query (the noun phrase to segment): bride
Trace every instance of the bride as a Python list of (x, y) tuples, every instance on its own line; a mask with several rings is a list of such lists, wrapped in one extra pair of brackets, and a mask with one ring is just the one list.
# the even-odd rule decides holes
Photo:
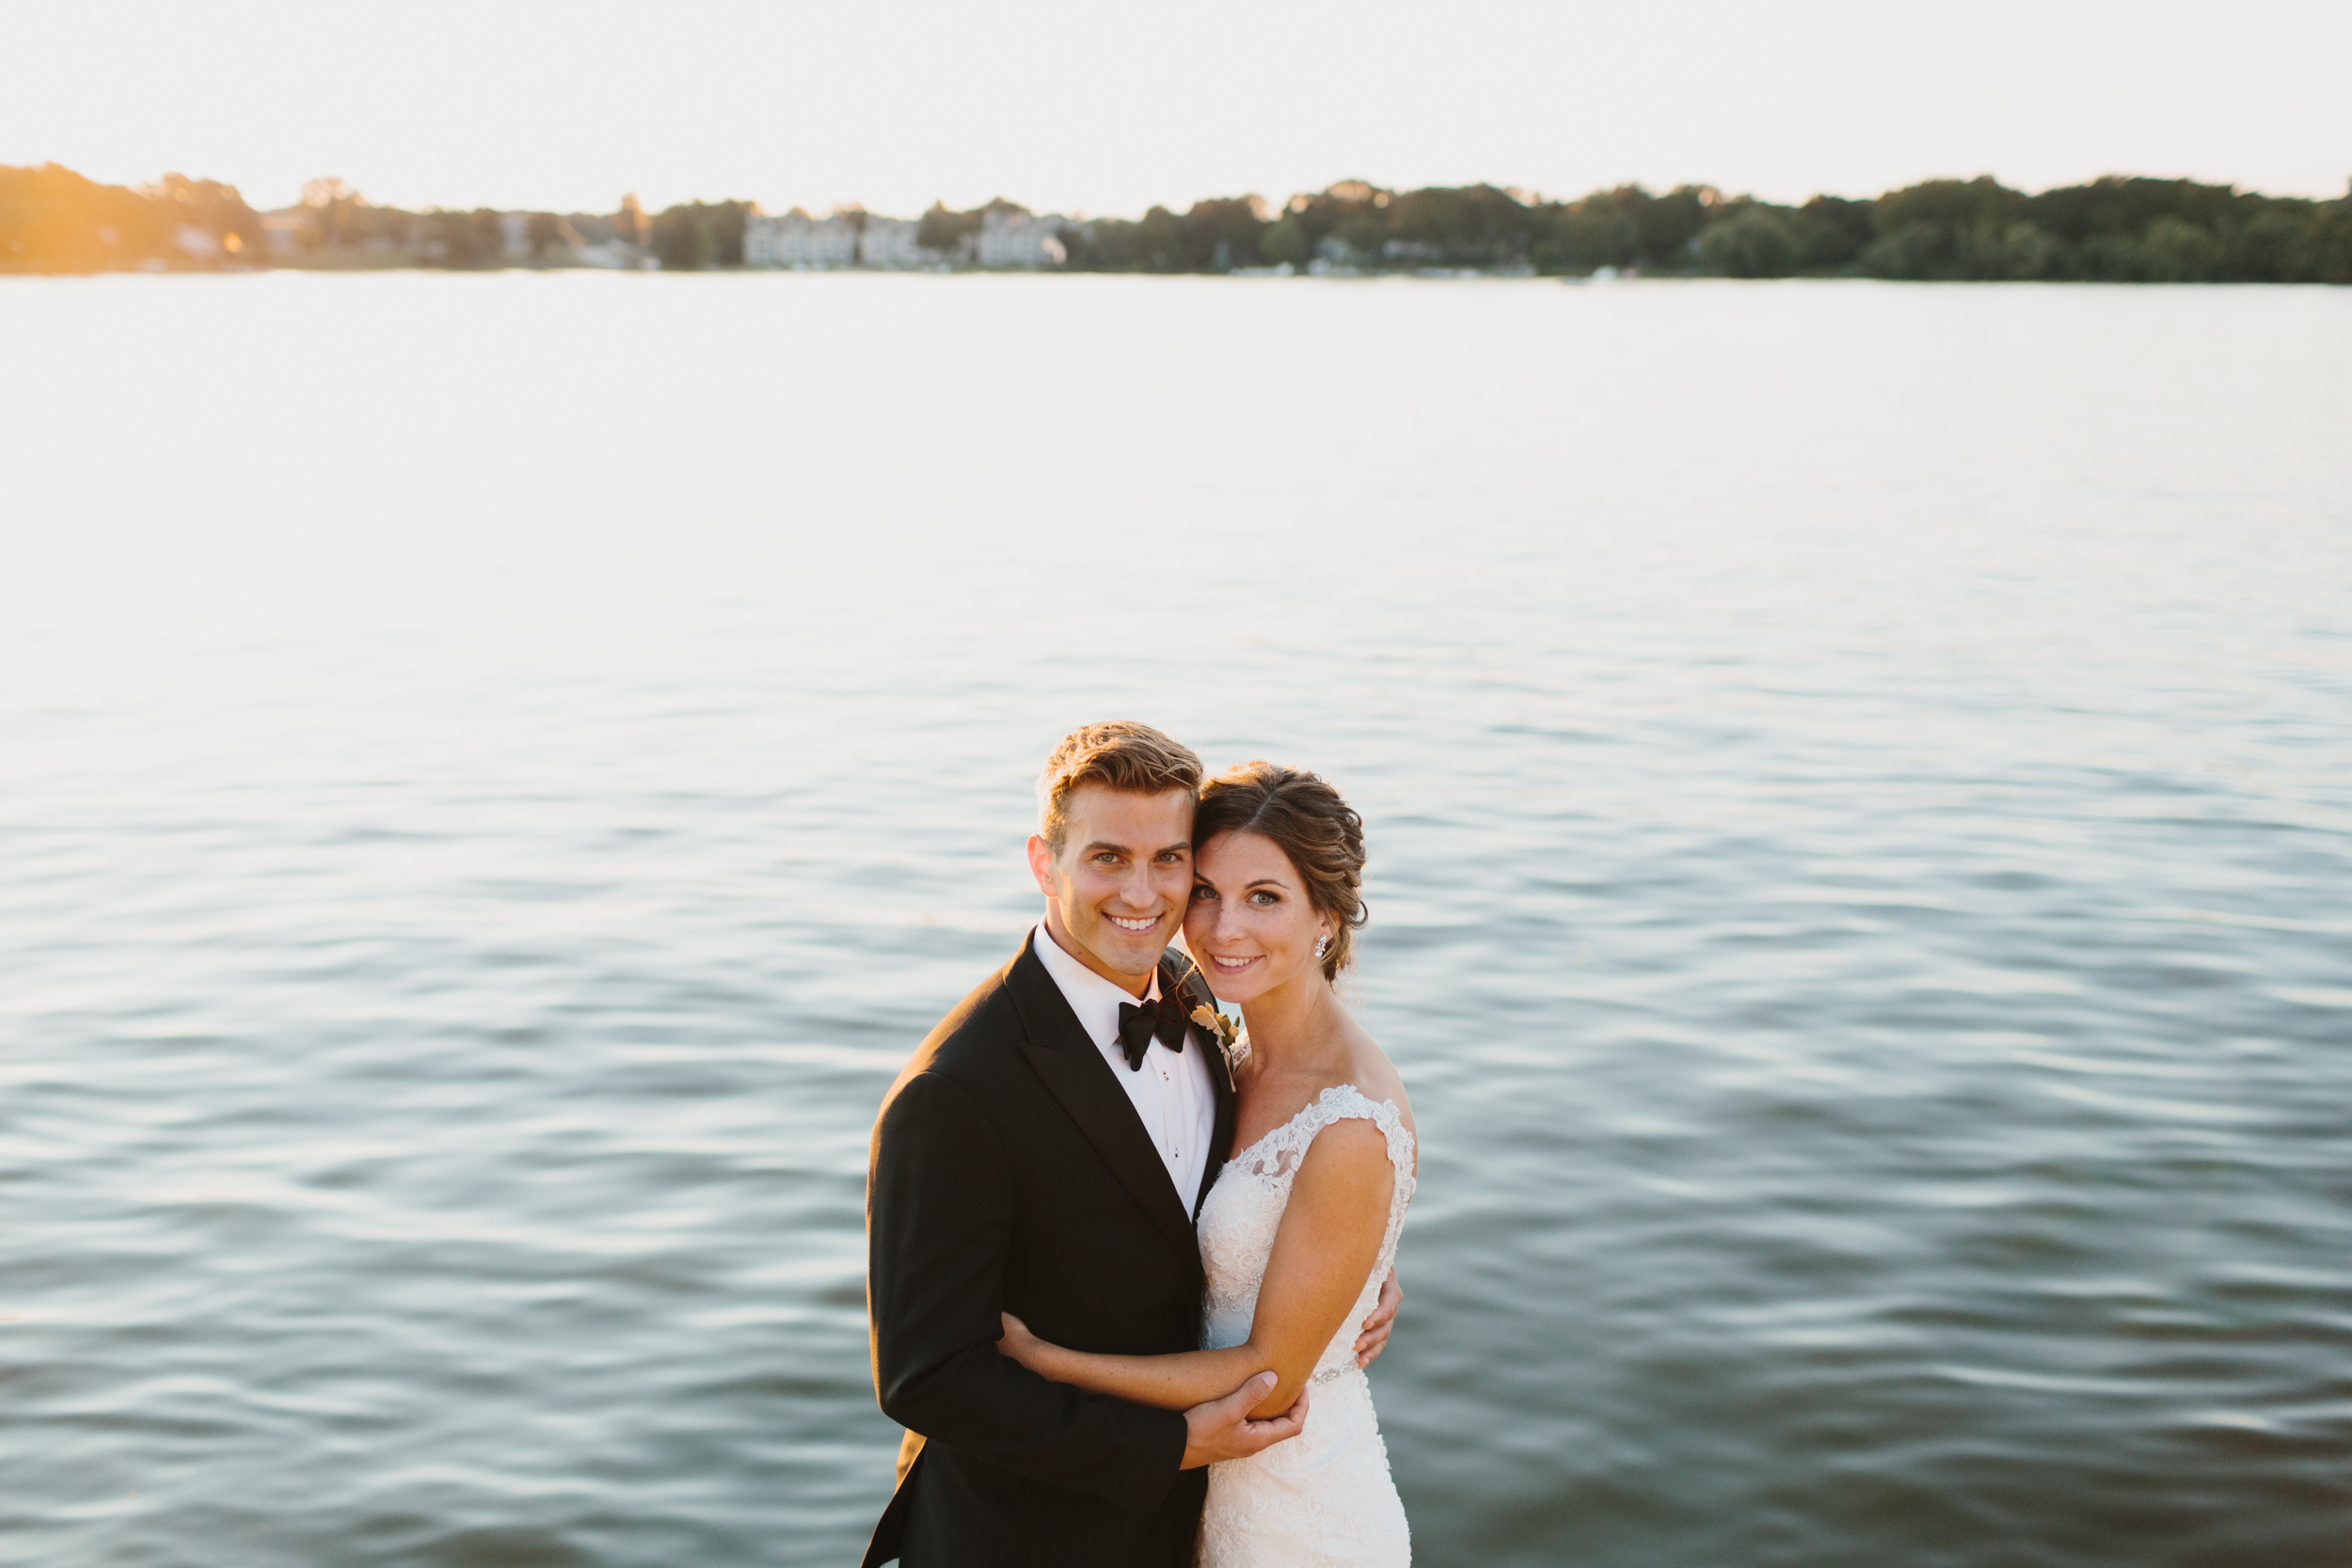
[(1212, 1465), (1200, 1543), (1203, 1568), (1403, 1568), (1410, 1560), (1408, 1532), (1350, 1329), (1376, 1302), (1416, 1181), (1411, 1106), (1395, 1069), (1333, 991), (1364, 915), (1359, 889), (1364, 859), (1360, 817), (1315, 774), (1253, 761), (1204, 785), (1194, 825), (1196, 882), (1184, 927), (1185, 943), (1219, 998), (1239, 1004), (1247, 1028), (1231, 1050), (1238, 1099), (1237, 1153), (1222, 1166), (1200, 1213), (1199, 1233), (1207, 1282), (1203, 1350), (1144, 1357), (1075, 1352), (1041, 1340), (1009, 1314), (999, 1350), (1046, 1378), (1158, 1408), (1187, 1409), (1270, 1370), (1275, 1381), (1252, 1414), (1264, 1418), (1311, 1402), (1303, 1433), (1252, 1457)]

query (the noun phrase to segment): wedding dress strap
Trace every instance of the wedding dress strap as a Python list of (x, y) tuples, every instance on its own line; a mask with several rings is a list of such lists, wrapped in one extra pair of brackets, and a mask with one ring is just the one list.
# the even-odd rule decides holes
[(1351, 1083), (1327, 1087), (1309, 1108), (1308, 1120), (1315, 1131), (1343, 1119), (1369, 1119), (1382, 1132), (1391, 1164), (1409, 1174), (1412, 1167), (1413, 1134), (1404, 1126), (1401, 1110), (1395, 1101), (1387, 1100), (1376, 1102)]
[(1382, 1132), (1388, 1157), (1399, 1179), (1403, 1195), (1409, 1198), (1413, 1186), (1413, 1133), (1404, 1126), (1401, 1110), (1393, 1101), (1374, 1101), (1352, 1083), (1330, 1086), (1293, 1117), (1235, 1157), (1233, 1163), (1257, 1175), (1287, 1174), (1293, 1171), (1318, 1132), (1334, 1122), (1346, 1119), (1368, 1119)]

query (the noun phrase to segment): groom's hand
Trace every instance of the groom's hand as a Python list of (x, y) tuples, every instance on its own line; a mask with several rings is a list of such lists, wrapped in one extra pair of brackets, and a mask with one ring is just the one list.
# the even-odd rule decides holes
[(1300, 1433), (1308, 1413), (1308, 1398), (1303, 1388), (1296, 1402), (1281, 1416), (1263, 1420), (1250, 1420), (1248, 1413), (1264, 1399), (1279, 1379), (1270, 1370), (1262, 1371), (1231, 1395), (1186, 1409), (1187, 1441), (1180, 1468), (1188, 1469), (1221, 1461), (1248, 1457)]
[(1358, 1368), (1367, 1368), (1386, 1348), (1402, 1298), (1402, 1292), (1392, 1270), (1383, 1283), (1375, 1308), (1365, 1320), (1355, 1346)]

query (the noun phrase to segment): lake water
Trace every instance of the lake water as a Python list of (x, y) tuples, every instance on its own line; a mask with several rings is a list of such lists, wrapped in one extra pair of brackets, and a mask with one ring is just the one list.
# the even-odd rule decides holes
[(878, 1097), (933, 1018), (1010, 952), (1038, 906), (1020, 860), (1038, 762), (1076, 721), (1141, 717), (1224, 764), (1262, 755), (1325, 770), (1365, 812), (1374, 859), (1358, 1006), (1412, 1089), (1425, 1157), (1401, 1260), (1408, 1305), (1374, 1384), (1422, 1563), (1637, 1568), (1978, 1568), (2352, 1563), (2352, 290), (518, 274), (0, 280), (0, 1561), (49, 1565), (843, 1565), (886, 1498), (896, 1431), (873, 1406), (861, 1300), (863, 1159)]

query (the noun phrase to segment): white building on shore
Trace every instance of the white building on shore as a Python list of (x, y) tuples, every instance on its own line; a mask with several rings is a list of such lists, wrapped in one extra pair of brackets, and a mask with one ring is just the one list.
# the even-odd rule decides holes
[(1059, 214), (1034, 214), (1017, 212), (1008, 213), (993, 208), (983, 214), (974, 261), (982, 268), (1034, 268), (1061, 265), (1067, 259), (1067, 251), (1059, 234), (1069, 222)]
[(863, 266), (878, 268), (912, 268), (934, 264), (943, 259), (936, 254), (923, 249), (917, 244), (919, 221), (868, 215), (858, 240), (858, 260)]
[(748, 267), (814, 270), (859, 266), (881, 269), (913, 269), (951, 262), (1000, 269), (1032, 269), (1062, 265), (1068, 257), (1061, 234), (1070, 222), (1062, 216), (992, 208), (982, 214), (978, 231), (968, 234), (953, 255), (928, 250), (917, 244), (921, 222), (853, 212), (815, 219), (800, 209), (777, 216), (753, 213), (745, 217), (742, 263)]
[(749, 267), (819, 268), (854, 266), (860, 259), (859, 230), (853, 217), (839, 214), (818, 219), (798, 209), (781, 215), (749, 214), (744, 221), (743, 261)]

